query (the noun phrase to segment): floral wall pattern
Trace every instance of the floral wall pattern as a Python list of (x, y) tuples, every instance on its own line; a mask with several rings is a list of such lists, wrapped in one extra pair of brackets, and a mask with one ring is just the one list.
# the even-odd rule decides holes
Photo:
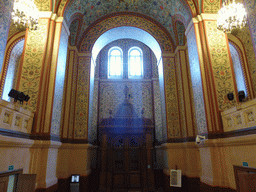
[(206, 115), (205, 113), (204, 98), (202, 85), (201, 72), (198, 53), (196, 40), (195, 31), (194, 27), (192, 27), (187, 35), (188, 49), (189, 60), (190, 66), (191, 81), (192, 85), (192, 90), (194, 106), (194, 113), (196, 122), (197, 132), (199, 134), (207, 132)]
[(63, 104), (63, 100), (64, 86), (65, 81), (66, 61), (67, 55), (68, 41), (68, 37), (69, 35), (64, 26), (62, 26), (61, 33), (59, 48), (58, 58), (57, 65), (55, 83), (54, 97), (53, 106), (52, 116), (51, 129), (51, 133), (54, 134), (59, 135), (60, 131)]
[(92, 48), (94, 43), (100, 35), (110, 29), (121, 26), (132, 26), (140, 28), (150, 33), (158, 42), (161, 47), (162, 51), (173, 51), (172, 39), (170, 39), (168, 35), (160, 28), (155, 24), (143, 18), (135, 16), (129, 15), (122, 15), (118, 16), (114, 16), (106, 19), (98, 23), (92, 28), (87, 32), (81, 40), (80, 49), (81, 52), (91, 51)]
[(45, 34), (47, 34), (48, 19), (40, 19), (39, 21), (40, 29), (35, 31), (30, 31), (28, 35), (26, 45), (22, 71), (18, 89), (26, 94), (30, 96), (30, 100), (28, 102), (24, 107), (32, 111), (36, 111), (38, 95), (40, 80), (41, 72), (45, 54), (45, 50), (47, 37)]
[(7, 0), (2, 0), (0, 3), (0, 24), (1, 22), (0, 29), (0, 69), (2, 69), (2, 67), (5, 51), (6, 44), (8, 36), (9, 26), (10, 26), (11, 10), (12, 12), (13, 1)]
[(204, 0), (202, 5), (202, 13), (217, 13), (219, 11), (221, 4), (222, 3), (218, 0)]
[(175, 62), (174, 58), (163, 58), (163, 62), (164, 80), (165, 90), (166, 110), (166, 118), (168, 129), (168, 138), (178, 138), (181, 136), (180, 129), (180, 123), (179, 108), (179, 104), (177, 92), (177, 86), (176, 75)]
[(12, 22), (10, 25), (8, 37), (8, 40), (14, 35), (17, 33), (21, 32), (25, 32), (25, 30), (24, 29), (20, 29), (16, 27)]
[(109, 118), (110, 116), (109, 111), (111, 110), (113, 114), (112, 118), (116, 113), (120, 105), (121, 105), (125, 98), (124, 89), (127, 86), (129, 89), (129, 101), (133, 106), (134, 109), (137, 116), (137, 117), (141, 118), (142, 116), (141, 112), (144, 108), (144, 112), (143, 116), (152, 120), (153, 120), (153, 114), (152, 91), (152, 87), (151, 82), (127, 82), (123, 83), (113, 82), (100, 82), (99, 109), (99, 119), (105, 118)]
[(216, 93), (217, 91), (217, 99), (220, 112), (221, 111), (222, 111), (229, 108), (233, 106), (232, 102), (227, 102), (226, 95), (231, 92), (234, 92), (234, 84), (230, 61), (227, 45), (226, 36), (223, 32), (217, 29), (216, 28), (216, 21), (207, 21), (205, 22), (206, 32), (206, 38), (208, 39), (208, 43), (212, 68), (214, 78)]
[[(174, 0), (168, 1), (162, 0), (154, 1), (156, 0), (139, 1), (132, 3), (128, 3), (128, 4), (124, 1), (119, 1), (115, 0), (109, 1), (95, 1), (91, 0), (87, 1), (75, 0), (71, 0), (68, 4), (65, 10), (64, 17), (68, 20), (74, 14), (78, 12), (84, 15), (84, 18), (82, 28), (82, 32), (91, 24), (99, 18), (108, 14), (115, 12), (126, 12), (124, 11), (136, 12), (152, 17), (159, 21), (168, 31), (174, 38), (174, 34), (172, 28), (172, 16), (176, 14), (182, 15), (188, 23), (191, 18), (190, 10), (188, 5), (182, 0)], [(64, 5), (63, 5), (66, 0), (61, 3), (61, 8), (59, 9), (59, 13), (63, 11)], [(193, 2), (190, 0), (191, 5), (193, 6)]]
[(87, 139), (88, 121), (88, 107), (89, 87), (90, 73), (91, 57), (79, 57), (78, 66), (78, 70), (76, 96), (75, 117), (74, 138), (79, 139)]
[(34, 2), (37, 7), (39, 11), (51, 11), (52, 4), (52, 0), (34, 0)]

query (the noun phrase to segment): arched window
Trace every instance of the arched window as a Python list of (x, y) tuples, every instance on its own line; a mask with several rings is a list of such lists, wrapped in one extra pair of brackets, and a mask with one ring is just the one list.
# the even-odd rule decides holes
[(11, 89), (13, 88), (15, 89), (16, 82), (18, 71), (18, 69), (20, 62), (23, 50), (24, 44), (24, 39), (22, 39), (14, 46), (12, 50), (8, 61), (8, 65), (5, 79), (4, 84), (2, 98), (3, 100), (10, 101), (10, 97), (8, 95)]
[(123, 70), (123, 57), (122, 50), (118, 47), (113, 47), (109, 50), (108, 57), (108, 77), (111, 78), (122, 78)]
[(143, 54), (141, 49), (137, 47), (132, 47), (128, 52), (128, 74), (129, 78), (141, 78), (143, 75)]
[(232, 60), (233, 66), (235, 77), (237, 87), (237, 91), (244, 91), (246, 96), (247, 96), (247, 92), (245, 78), (241, 62), (239, 53), (233, 44), (229, 42), (230, 51)]

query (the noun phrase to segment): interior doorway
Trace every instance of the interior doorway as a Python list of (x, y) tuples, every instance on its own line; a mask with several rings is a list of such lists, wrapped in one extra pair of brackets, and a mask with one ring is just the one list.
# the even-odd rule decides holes
[(123, 120), (118, 119), (118, 121), (125, 122), (123, 125), (114, 123), (116, 118), (111, 119), (106, 119), (99, 128), (100, 136), (101, 140), (99, 154), (101, 162), (100, 163), (100, 191), (128, 192), (129, 191), (154, 191), (153, 157), (154, 155), (153, 144), (154, 138), (153, 125), (148, 120), (124, 118)]

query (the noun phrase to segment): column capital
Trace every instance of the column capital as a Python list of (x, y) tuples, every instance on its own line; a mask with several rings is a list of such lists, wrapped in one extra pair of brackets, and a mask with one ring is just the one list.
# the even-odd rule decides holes
[(200, 13), (202, 14), (195, 16), (197, 17), (193, 17), (189, 23), (186, 28), (185, 34), (187, 35), (189, 32), (193, 24), (198, 24), (200, 22), (209, 20), (214, 21), (212, 20), (216, 21), (218, 18), (219, 17), (218, 14)]
[(92, 55), (92, 53), (90, 52), (81, 52), (83, 53), (78, 53), (78, 56), (81, 57), (91, 57)]
[(174, 55), (176, 55), (178, 51), (179, 52), (181, 50), (186, 50), (187, 48), (187, 44), (183, 45), (181, 45), (177, 46), (174, 52)]
[(64, 18), (65, 17), (56, 17), (55, 21), (57, 22), (55, 23), (62, 23), (69, 37), (70, 33), (69, 28)]
[(163, 58), (170, 57), (174, 57), (176, 55), (172, 52), (162, 52), (162, 56)]

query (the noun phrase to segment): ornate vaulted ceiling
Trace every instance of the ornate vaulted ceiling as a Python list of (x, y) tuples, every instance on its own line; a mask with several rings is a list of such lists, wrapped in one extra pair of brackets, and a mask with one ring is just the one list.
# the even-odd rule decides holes
[(83, 21), (80, 26), (81, 30), (80, 36), (86, 28), (95, 21), (101, 17), (113, 13), (124, 12), (126, 11), (138, 13), (148, 16), (154, 19), (164, 26), (170, 33), (173, 39), (175, 35), (173, 31), (173, 16), (179, 17), (183, 21), (185, 25), (191, 20), (191, 14), (188, 5), (182, 0), (145, 0), (129, 1), (129, 3), (125, 0), (71, 0), (68, 4), (66, 8), (64, 13), (64, 17), (67, 23), (72, 23), (70, 28), (73, 32), (74, 35), (78, 33), (73, 31), (77, 28), (78, 22), (72, 22), (73, 16), (78, 13), (83, 16)]
[(83, 28), (88, 26), (98, 18), (111, 13), (117, 12), (128, 11), (137, 12), (152, 17), (158, 21), (167, 28), (171, 21), (171, 17), (176, 14), (182, 15), (187, 22), (191, 18), (191, 14), (189, 13), (189, 9), (186, 3), (181, 0), (138, 0), (132, 3), (128, 3), (124, 0), (71, 0), (66, 9), (64, 16), (68, 22), (72, 15), (76, 13), (80, 13), (84, 15), (84, 19)]

